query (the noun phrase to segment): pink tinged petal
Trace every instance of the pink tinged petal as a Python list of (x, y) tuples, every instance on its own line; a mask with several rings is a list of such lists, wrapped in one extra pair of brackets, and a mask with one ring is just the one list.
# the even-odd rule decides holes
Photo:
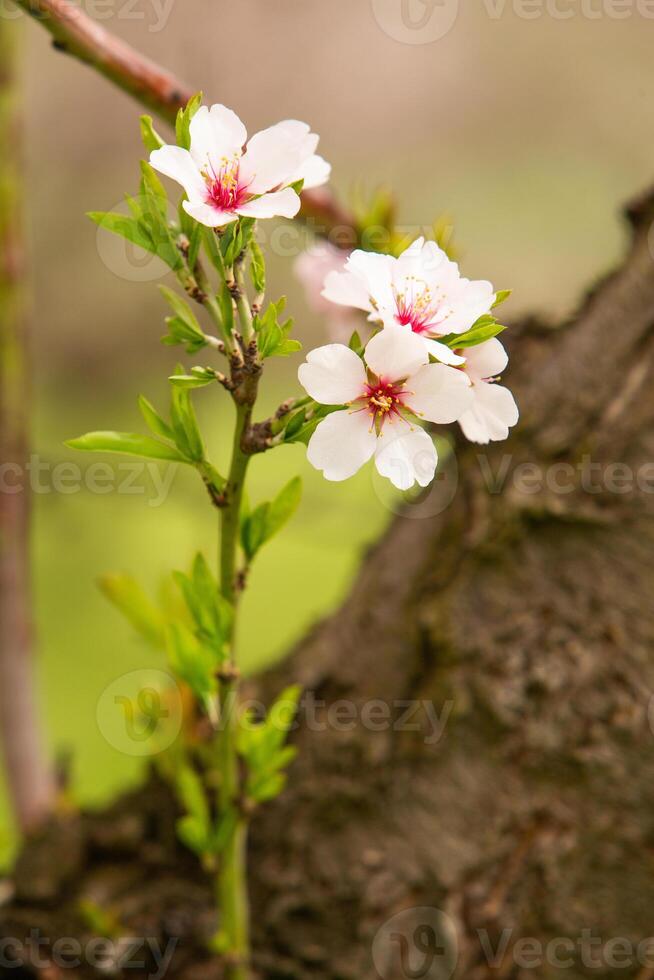
[(335, 304), (352, 307), (366, 311), (371, 311), (369, 295), (365, 283), (357, 276), (349, 272), (340, 273), (332, 270), (327, 275), (324, 281), (323, 297)]
[(410, 276), (427, 283), (431, 283), (438, 270), (450, 261), (445, 252), (434, 242), (427, 242), (421, 237), (414, 242), (402, 253), (397, 261), (395, 272), (395, 284), (401, 290), (403, 280)]
[(456, 354), (454, 351), (445, 344), (439, 342), (425, 337), (423, 339), (429, 353), (436, 358), (442, 363), (453, 366), (459, 366), (466, 363), (466, 358)]
[(412, 392), (406, 401), (407, 406), (417, 414), (434, 423), (447, 424), (456, 421), (471, 405), (473, 400), (472, 388), (464, 372), (442, 364), (429, 364), (407, 380), (407, 388)]
[[(335, 405), (348, 404), (362, 395), (365, 389), (366, 377), (364, 365), (360, 357), (343, 344), (329, 344), (313, 350), (308, 355), (305, 363), (300, 366), (298, 376), (300, 382), (310, 396), (320, 403), (326, 405)], [(360, 413), (366, 417), (367, 413)]]
[(237, 220), (239, 216), (237, 213), (223, 211), (216, 208), (209, 204), (184, 201), (183, 206), (185, 211), (198, 222), (209, 227), (215, 228), (222, 227)]
[(218, 173), (222, 167), (223, 158), (231, 159), (239, 154), (247, 138), (246, 128), (237, 115), (231, 110), (220, 104), (216, 104), (209, 108), (205, 106), (200, 107), (190, 123), (191, 153), (199, 168), (203, 169), (209, 166)]
[(299, 211), (301, 204), (300, 198), (295, 191), (290, 188), (286, 188), (280, 191), (268, 193), (257, 199), (237, 207), (238, 213), (244, 216), (256, 218), (265, 218), (280, 217), (293, 218)]
[(480, 317), (490, 311), (496, 295), (490, 282), (482, 281), (471, 281), (461, 278), (457, 286), (446, 299), (446, 304), (451, 311), (445, 319), (442, 328), (442, 332), (460, 333), (469, 330)]
[(304, 182), (304, 189), (310, 189), (322, 186), (327, 183), (330, 177), (332, 168), (330, 164), (320, 155), (314, 154), (308, 158), (290, 182), (293, 183), (301, 178)]
[(357, 277), (364, 283), (368, 296), (372, 298), (376, 307), (382, 310), (396, 309), (392, 289), (393, 270), (396, 260), (392, 256), (369, 252), (358, 249), (352, 252), (347, 262), (346, 269)]
[(379, 377), (393, 381), (400, 380), (414, 374), (424, 365), (428, 364), (428, 353), (424, 343), (420, 337), (411, 331), (410, 327), (385, 327), (368, 342), (365, 351), (365, 359), (368, 366)]
[(482, 444), (492, 441), (498, 441), (508, 438), (509, 428), (517, 423), (519, 416), (518, 409), (512, 394), (507, 388), (496, 384), (488, 384), (482, 382), (473, 386), (474, 399), (471, 408), (460, 417), (459, 423), (465, 436), (471, 441)]
[(310, 440), (307, 451), (307, 458), (315, 468), (322, 471), (326, 479), (332, 481), (342, 481), (354, 475), (373, 455), (377, 442), (377, 437), (366, 412), (339, 411), (331, 414), (320, 422)]
[(389, 479), (397, 489), (404, 491), (410, 489), (416, 481), (420, 486), (425, 487), (433, 480), (438, 460), (437, 452), (429, 435), (422, 428), (412, 428), (406, 425), (399, 431), (385, 428), (382, 436), (378, 439), (375, 457), (375, 464), (379, 473)]
[(150, 153), (150, 165), (160, 173), (171, 178), (183, 186), (190, 200), (203, 200), (206, 196), (206, 185), (190, 153), (181, 147), (166, 145)]
[(465, 350), (466, 362), (466, 372), (473, 382), (495, 377), (501, 374), (508, 364), (508, 355), (499, 340), (493, 338), (483, 343)]
[(240, 173), (241, 182), (246, 185), (252, 194), (260, 194), (273, 189), (281, 185), (290, 183), (306, 159), (305, 143), (310, 134), (309, 127), (305, 124), (290, 119), (253, 135), (247, 146), (246, 152), (241, 162)]

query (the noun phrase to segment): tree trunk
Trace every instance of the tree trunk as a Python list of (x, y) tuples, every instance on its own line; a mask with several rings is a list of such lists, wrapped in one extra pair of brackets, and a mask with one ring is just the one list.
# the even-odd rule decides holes
[(0, 244), (0, 732), (8, 785), (18, 824), (23, 831), (33, 828), (47, 813), (52, 797), (50, 777), (44, 760), (34, 695), (30, 598), (29, 539), (29, 496), (27, 482), (29, 423), (29, 366), (26, 299), (24, 287), (24, 254), (20, 199), (21, 176), (20, 139), (17, 99), (17, 63), (18, 25), (0, 16)]
[[(572, 321), (558, 328), (530, 320), (511, 332), (511, 383), (523, 415), (510, 441), (490, 448), (458, 445), (458, 487), (450, 505), (451, 475), (423, 502), (399, 516), (367, 558), (346, 605), (300, 645), (289, 662), (262, 682), (266, 699), (287, 679), (300, 680), (316, 700), (302, 715), (296, 737), (300, 751), (286, 793), (254, 820), (251, 856), (256, 967), (267, 980), (336, 980), (560, 977), (654, 977), (654, 944), (637, 946), (653, 934), (654, 879), (649, 869), (654, 809), (654, 743), (648, 720), (650, 691), (654, 690), (654, 542), (652, 494), (654, 487), (654, 266), (649, 244), (654, 195), (629, 209), (634, 241), (622, 267), (595, 288)], [(156, 782), (110, 811), (55, 829), (23, 854), (15, 875), (16, 900), (0, 914), (2, 933), (15, 936), (36, 923), (50, 934), (81, 935), (80, 898), (91, 899), (118, 917), (122, 933), (180, 939), (168, 977), (203, 980), (221, 976), (219, 962), (201, 951), (212, 926), (210, 884), (173, 840), (173, 806)], [(536, 464), (544, 480), (540, 490), (526, 464)], [(52, 863), (53, 848), (69, 857), (66, 866)]]

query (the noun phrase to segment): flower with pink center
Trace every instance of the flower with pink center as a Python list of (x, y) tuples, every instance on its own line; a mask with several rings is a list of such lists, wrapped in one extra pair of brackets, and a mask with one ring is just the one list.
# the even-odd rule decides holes
[(508, 357), (502, 344), (496, 339), (491, 339), (483, 343), (465, 350), (466, 363), (463, 369), (470, 381), (473, 399), (469, 408), (459, 417), (458, 421), (465, 436), (471, 441), (481, 444), (506, 439), (509, 433), (509, 428), (518, 422), (519, 412), (512, 393), (506, 388), (496, 383), (498, 377), (507, 366)]
[(359, 311), (336, 306), (328, 301), (322, 294), (326, 278), (330, 272), (343, 272), (350, 252), (339, 248), (327, 241), (323, 240), (315, 242), (298, 256), (294, 265), (294, 272), (304, 288), (307, 304), (312, 311), (325, 317), (330, 338), (336, 341), (347, 342), (354, 331), (361, 327), (363, 320)]
[(461, 276), (458, 267), (436, 243), (419, 238), (398, 257), (355, 250), (350, 257), (343, 273), (333, 272), (327, 276), (323, 296), (334, 303), (368, 311), (370, 321), (381, 321), (385, 326), (398, 325), (409, 329), (422, 340), (428, 352), (445, 364), (460, 365), (464, 360), (439, 339), (446, 335), (465, 333), (483, 315), (491, 310), (496, 297), (492, 284), (485, 281), (471, 281)]
[(407, 490), (416, 483), (426, 487), (433, 479), (437, 463), (437, 454), (431, 438), (418, 424), (418, 419), (444, 424), (456, 421), (471, 405), (471, 385), (463, 372), (441, 364), (430, 364), (427, 351), (421, 338), (396, 326), (382, 329), (367, 343), (363, 359), (343, 344), (330, 344), (311, 351), (298, 373), (300, 382), (311, 397), (322, 405), (345, 405), (344, 409), (331, 413), (319, 423), (309, 443), (307, 455), (310, 463), (332, 481), (342, 481), (352, 476), (374, 455), (377, 470), (401, 490)]
[(319, 186), (329, 180), (330, 166), (315, 152), (319, 139), (307, 124), (293, 120), (287, 120), (256, 134), (247, 142), (247, 130), (237, 115), (225, 106), (200, 107), (190, 122), (190, 150), (168, 144), (152, 152), (150, 162), (155, 169), (181, 184), (188, 198), (183, 205), (188, 214), (202, 224), (212, 227), (222, 227), (242, 216), (251, 218), (294, 217), (300, 208), (300, 197), (290, 185), (302, 179), (306, 188)]

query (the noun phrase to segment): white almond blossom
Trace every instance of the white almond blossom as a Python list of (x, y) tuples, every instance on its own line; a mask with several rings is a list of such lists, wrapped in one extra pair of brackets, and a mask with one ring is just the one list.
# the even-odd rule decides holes
[(278, 216), (292, 218), (299, 212), (300, 198), (290, 185), (303, 178), (305, 188), (321, 186), (329, 179), (330, 165), (315, 153), (319, 139), (304, 122), (286, 120), (256, 134), (247, 143), (247, 132), (245, 126), (233, 111), (220, 104), (199, 107), (190, 124), (190, 151), (175, 145), (166, 145), (152, 152), (150, 162), (155, 169), (182, 185), (188, 198), (184, 203), (184, 210), (200, 223), (210, 227), (222, 227), (240, 217), (267, 218)]
[(505, 349), (497, 339), (491, 339), (483, 343), (465, 350), (466, 361), (464, 369), (470, 381), (473, 398), (471, 406), (459, 417), (458, 421), (465, 436), (471, 441), (482, 444), (507, 438), (510, 427), (518, 423), (519, 413), (513, 395), (508, 389), (496, 383), (496, 379), (506, 367), (508, 359)]
[(431, 438), (417, 423), (417, 418), (444, 424), (456, 421), (471, 405), (472, 387), (462, 371), (440, 364), (430, 364), (427, 351), (421, 338), (396, 326), (382, 329), (367, 343), (363, 359), (343, 344), (330, 344), (311, 351), (298, 373), (299, 380), (309, 395), (322, 405), (346, 405), (343, 410), (333, 412), (319, 423), (309, 443), (307, 458), (330, 481), (341, 481), (351, 477), (374, 455), (377, 470), (401, 490), (407, 490), (415, 484), (426, 487), (433, 479), (437, 463), (437, 454)]
[(304, 288), (307, 303), (310, 309), (325, 318), (330, 339), (337, 341), (347, 342), (354, 331), (361, 327), (363, 319), (359, 311), (336, 306), (323, 296), (323, 289), (327, 275), (331, 272), (343, 272), (351, 251), (339, 248), (325, 240), (317, 240), (297, 257), (294, 266), (295, 273)]
[(351, 254), (344, 273), (332, 272), (326, 278), (323, 296), (334, 303), (368, 311), (370, 321), (381, 321), (385, 326), (400, 325), (422, 339), (428, 352), (445, 364), (460, 365), (464, 359), (438, 340), (445, 335), (464, 333), (484, 314), (490, 311), (497, 296), (490, 282), (469, 280), (461, 276), (458, 267), (436, 243), (420, 237), (398, 257), (356, 250)]

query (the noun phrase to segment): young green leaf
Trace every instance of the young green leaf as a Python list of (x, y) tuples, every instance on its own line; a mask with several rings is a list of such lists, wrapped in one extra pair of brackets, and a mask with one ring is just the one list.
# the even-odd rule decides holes
[(67, 441), (66, 445), (74, 449), (87, 452), (109, 452), (120, 453), (170, 461), (189, 462), (187, 456), (176, 449), (150, 437), (137, 434), (111, 431), (96, 431), (87, 433), (77, 438)]
[(141, 136), (145, 149), (150, 153), (164, 145), (164, 141), (154, 129), (152, 116), (142, 115), (140, 118), (140, 124)]
[(269, 540), (286, 524), (298, 507), (301, 497), (302, 485), (300, 477), (295, 477), (284, 487), (273, 501), (260, 504), (250, 513), (243, 518), (241, 529), (241, 543), (248, 561), (252, 560), (263, 545)]
[(168, 424), (158, 413), (153, 406), (145, 396), (140, 395), (138, 401), (139, 407), (142, 415), (146, 423), (152, 432), (157, 436), (174, 442), (174, 434), (171, 428)]
[(181, 623), (170, 623), (166, 632), (166, 642), (170, 665), (177, 676), (188, 684), (192, 691), (200, 700), (204, 701), (217, 690), (217, 682), (215, 677), (216, 663), (214, 652), (198, 641), (194, 635)]
[[(195, 462), (201, 462), (204, 458), (204, 449), (194, 409), (190, 399), (190, 391), (172, 384), (171, 389), (171, 419), (178, 449)], [(181, 365), (177, 365), (175, 375), (183, 375), (184, 371)]]
[(113, 212), (88, 212), (87, 216), (97, 225), (101, 228), (126, 239), (146, 251), (156, 255), (158, 250), (149, 231), (137, 218)]
[(509, 289), (501, 290), (497, 292), (495, 301), (492, 308), (495, 308), (507, 300), (512, 294), (513, 290)]
[(176, 134), (177, 144), (184, 149), (189, 149), (191, 144), (190, 135), (190, 124), (193, 117), (201, 105), (203, 96), (201, 91), (192, 97), (184, 108), (179, 110), (176, 120)]
[(255, 290), (257, 294), (261, 294), (265, 293), (266, 285), (266, 272), (265, 261), (262, 250), (256, 240), (252, 239), (250, 246), (250, 253), (251, 257), (250, 268), (250, 273)]
[(99, 581), (99, 586), (104, 595), (118, 608), (140, 635), (152, 645), (158, 648), (164, 647), (165, 625), (164, 618), (157, 608), (153, 605), (138, 582), (132, 577), (126, 574), (105, 574)]
[(478, 345), (488, 340), (493, 338), (506, 329), (506, 327), (500, 324), (492, 316), (486, 315), (478, 320), (469, 331), (461, 334), (451, 334), (441, 338), (442, 342), (447, 344), (451, 349), (463, 349)]

